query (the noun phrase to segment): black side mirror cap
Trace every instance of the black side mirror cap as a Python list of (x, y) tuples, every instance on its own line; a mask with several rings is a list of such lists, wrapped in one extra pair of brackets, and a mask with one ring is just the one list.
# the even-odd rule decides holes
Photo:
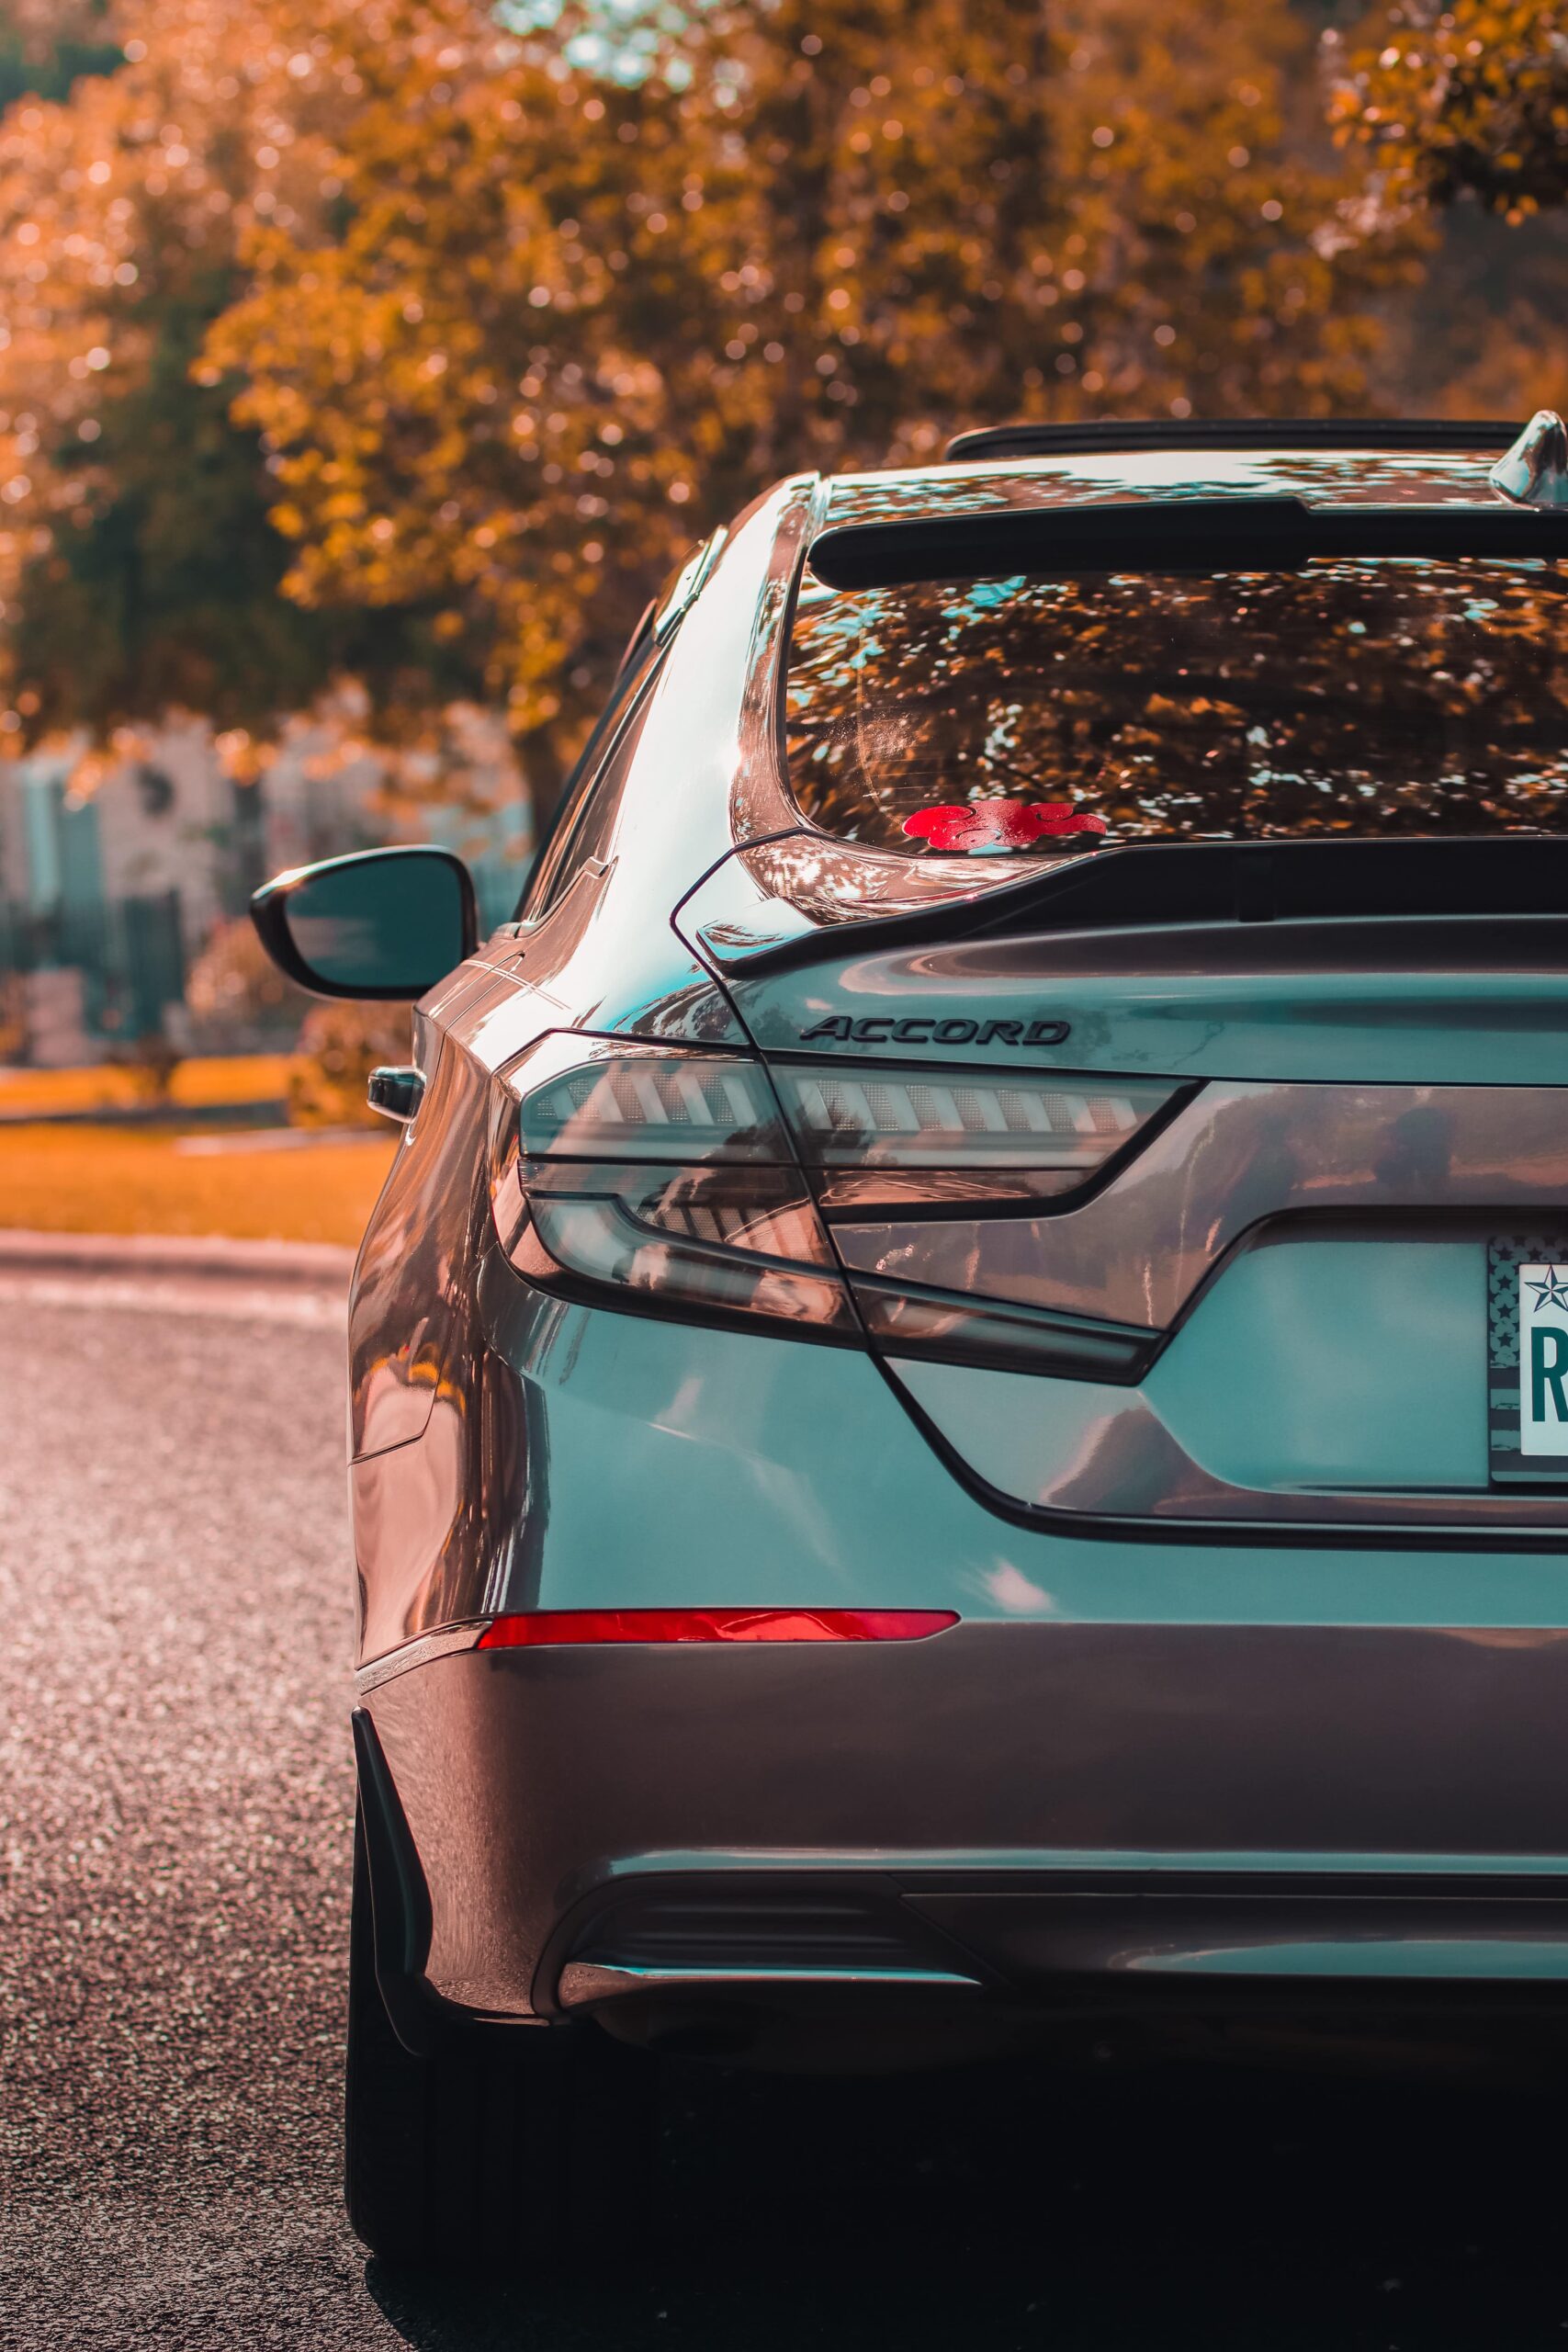
[(474, 951), (478, 942), (477, 903), (472, 878), (462, 860), (445, 848), (409, 844), (355, 853), (286, 872), (262, 887), (251, 899), (252, 918), (266, 953), (285, 975), (316, 995), (332, 998), (408, 1001), (419, 998)]

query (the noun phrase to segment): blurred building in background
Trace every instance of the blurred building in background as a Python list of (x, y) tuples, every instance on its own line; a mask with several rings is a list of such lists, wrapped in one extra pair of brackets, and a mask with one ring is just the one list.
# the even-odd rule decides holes
[(248, 964), (247, 898), (259, 882), (286, 866), (392, 840), (435, 839), (459, 851), (473, 869), (486, 928), (511, 914), (526, 875), (533, 840), (530, 808), (501, 729), (473, 713), (462, 749), (462, 793), (446, 794), (437, 754), (389, 757), (357, 745), (329, 723), (299, 725), (250, 775), (205, 724), (190, 718), (148, 732), (107, 760), (73, 743), (0, 764), (0, 1059), (52, 1068), (101, 1059), (107, 1051), (240, 1046), (276, 1041), (299, 1018), (294, 1002), (254, 1001), (238, 977)]

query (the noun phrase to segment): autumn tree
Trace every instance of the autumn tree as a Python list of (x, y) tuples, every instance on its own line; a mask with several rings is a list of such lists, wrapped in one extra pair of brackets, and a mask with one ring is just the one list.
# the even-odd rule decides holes
[(118, 48), (107, 39), (104, 0), (6, 0), (0, 6), (0, 109), (28, 94), (63, 98), (76, 80), (88, 74), (108, 73), (123, 61)]
[(98, 42), (107, 28), (108, 0), (6, 0), (0, 7), (0, 29), (7, 40), (15, 40), (34, 61), (47, 63), (62, 51)]
[[(226, 729), (267, 733), (280, 715), (307, 706), (344, 672), (372, 681), (384, 701), (433, 707), (477, 681), (418, 614), (307, 613), (280, 592), (290, 552), (268, 516), (276, 492), (256, 434), (230, 416), (235, 387), (197, 368), (209, 328), (242, 289), (241, 243), (259, 221), (295, 222), (333, 198), (321, 135), (340, 98), (333, 85), (291, 69), (299, 49), (279, 42), (268, 8), (247, 0), (161, 0), (102, 13), (84, 5), (71, 29), (111, 31), (121, 44), (55, 104), (27, 93), (0, 120), (0, 581), (13, 706), (3, 720), (15, 745), (79, 724), (97, 733), (184, 707)], [(38, 17), (13, 18), (28, 70), (49, 88), (80, 52), (40, 43)]]
[(547, 29), (507, 31), (466, 0), (380, 0), (311, 15), (336, 72), (363, 93), (337, 138), (338, 205), (287, 232), (262, 227), (247, 242), (253, 288), (213, 330), (211, 366), (243, 381), (236, 413), (262, 432), (282, 486), (276, 517), (299, 548), (288, 587), (306, 602), (435, 599), (453, 639), (480, 647), (537, 766), (569, 749), (640, 605), (683, 543), (783, 470), (931, 454), (959, 424), (1006, 415), (1340, 409), (1364, 401), (1372, 297), (1402, 260), (1343, 228), (1348, 189), (1304, 164), (1286, 141), (1281, 83), (1311, 60), (1289, 10), (1222, 0), (1200, 14), (1175, 0), (1076, 0), (1024, 11), (998, 0), (784, 0), (648, 19), (633, 70), (617, 72), (591, 12), (555, 15)]
[(54, 105), (24, 98), (0, 129), (0, 582), (15, 679), (12, 739), (180, 701), (250, 727), (350, 673), (401, 723), (476, 685), (505, 704), (539, 782), (559, 772), (648, 594), (696, 534), (782, 471), (930, 456), (959, 424), (1011, 415), (1329, 411), (1365, 404), (1378, 303), (1412, 262), (1408, 226), (1368, 232), (1354, 181), (1309, 160), (1291, 108), (1313, 85), (1311, 40), (1284, 0), (711, 0), (700, 9), (491, 8), (479, 0), (113, 0), (105, 26), (126, 62)]
[(1424, 205), (1446, 206), (1465, 196), (1517, 224), (1568, 198), (1568, 8), (1554, 0), (1403, 0), (1403, 5), (1373, 17), (1361, 39), (1348, 47), (1337, 79), (1331, 112), (1343, 143), (1360, 149), (1373, 166), (1371, 195), (1385, 219)]
[(1376, 11), (1350, 41), (1330, 30), (1331, 113), (1336, 137), (1366, 178), (1362, 219), (1370, 233), (1382, 235), (1425, 219), (1441, 227), (1428, 282), (1404, 323), (1409, 372), (1422, 382), (1417, 405), (1455, 413), (1523, 418), (1540, 404), (1568, 405), (1568, 334), (1562, 296), (1568, 254), (1568, 8), (1542, 0), (1405, 0)]

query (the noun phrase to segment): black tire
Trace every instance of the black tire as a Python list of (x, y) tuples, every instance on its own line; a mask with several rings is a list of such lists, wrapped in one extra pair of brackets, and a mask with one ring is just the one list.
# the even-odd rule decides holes
[(655, 2134), (653, 2066), (641, 2053), (620, 2048), (592, 2025), (500, 2029), (446, 2039), (432, 2055), (415, 2056), (397, 2039), (377, 1984), (369, 1877), (363, 1826), (356, 1820), (350, 1936), (344, 2159), (345, 2202), (351, 2227), (371, 2254), (388, 2264), (466, 2268), (538, 2265), (572, 2249), (591, 2225), (599, 2243), (634, 2243), (646, 2229)]

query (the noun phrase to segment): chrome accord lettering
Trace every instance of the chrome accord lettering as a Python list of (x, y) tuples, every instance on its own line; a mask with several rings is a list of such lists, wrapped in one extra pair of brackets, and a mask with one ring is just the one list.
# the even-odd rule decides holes
[(994, 1043), (1021, 1047), (1063, 1044), (1070, 1033), (1069, 1023), (1055, 1021), (941, 1019), (874, 1016), (857, 1018), (842, 1015), (828, 1018), (799, 1035), (802, 1045), (830, 1038), (841, 1042), (953, 1046), (972, 1043), (983, 1046)]

